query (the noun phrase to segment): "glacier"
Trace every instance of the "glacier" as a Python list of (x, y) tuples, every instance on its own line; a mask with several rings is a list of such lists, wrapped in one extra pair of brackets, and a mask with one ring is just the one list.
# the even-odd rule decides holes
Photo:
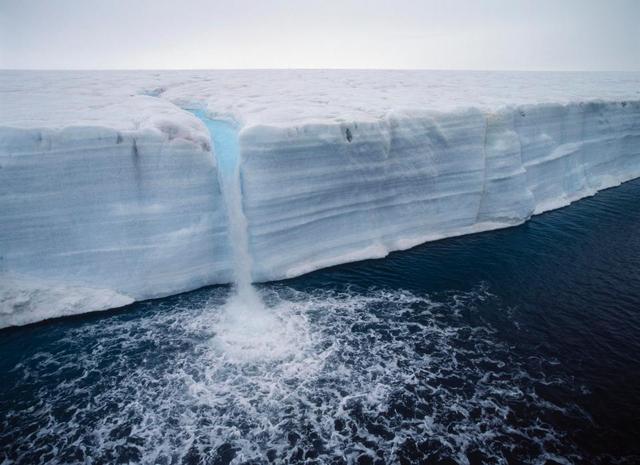
[[(180, 113), (176, 116), (172, 105), (141, 96), (134, 105), (145, 108), (151, 120), (139, 120), (129, 127), (69, 126), (61, 129), (0, 127), (0, 326), (29, 323), (50, 317), (120, 306), (138, 300), (164, 296), (231, 279), (225, 215), (207, 131), (196, 118)], [(74, 302), (61, 308), (56, 299), (43, 299), (43, 295), (62, 296), (63, 292), (51, 292), (65, 287), (82, 290), (81, 306)], [(119, 298), (110, 300), (114, 305), (105, 302), (105, 292)], [(126, 112), (128, 107), (109, 110)]]
[(249, 224), (250, 249), (254, 262), (254, 279), (260, 281), (287, 278), (328, 266), (351, 261), (385, 256), (391, 251), (405, 249), (427, 241), (520, 224), (534, 214), (561, 207), (603, 189), (640, 176), (640, 103), (591, 102), (565, 105), (544, 104), (519, 106), (490, 113), (472, 109), (446, 113), (395, 113), (377, 122), (308, 125), (298, 129), (255, 126), (241, 131), (241, 143), (244, 205)]
[[(431, 240), (521, 224), (535, 214), (559, 207), (640, 176), (640, 73), (538, 73), (399, 71), (254, 71), (0, 72), (0, 328), (54, 317), (121, 306), (139, 300), (169, 295), (208, 285), (238, 281), (238, 261), (243, 261), (248, 281), (268, 281), (288, 278), (339, 263), (378, 257)], [(222, 153), (226, 141), (236, 143), (237, 159), (228, 167)], [(231, 177), (237, 181), (232, 196), (224, 187)]]

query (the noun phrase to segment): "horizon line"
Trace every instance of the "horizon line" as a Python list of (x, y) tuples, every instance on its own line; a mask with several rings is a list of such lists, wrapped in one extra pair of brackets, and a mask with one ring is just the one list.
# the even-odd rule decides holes
[(499, 68), (403, 68), (396, 67), (382, 68), (360, 68), (328, 67), (324, 68), (318, 67), (257, 67), (235, 68), (228, 67), (218, 68), (206, 68), (202, 67), (186, 68), (34, 68), (6, 68), (0, 67), (0, 72), (5, 71), (36, 71), (52, 72), (97, 71), (102, 71), (106, 72), (115, 71), (229, 71), (432, 71), (449, 72), (453, 71), (470, 72), (545, 72), (574, 73), (578, 72), (585, 73), (640, 73), (640, 69), (545, 69), (541, 68), (531, 69)]

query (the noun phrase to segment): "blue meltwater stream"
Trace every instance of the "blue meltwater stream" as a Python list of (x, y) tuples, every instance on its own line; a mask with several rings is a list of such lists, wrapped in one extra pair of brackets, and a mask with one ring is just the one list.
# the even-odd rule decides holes
[(230, 122), (218, 120), (213, 120), (207, 117), (205, 112), (201, 110), (193, 110), (194, 115), (203, 121), (210, 133), (213, 143), (213, 150), (218, 166), (219, 179), (226, 207), (229, 226), (229, 238), (232, 248), (233, 258), (234, 279), (238, 294), (244, 296), (255, 292), (251, 286), (251, 256), (249, 252), (247, 221), (243, 211), (242, 196), (242, 186), (240, 168), (240, 148), (237, 128)]
[(273, 356), (280, 356), (290, 336), (287, 332), (290, 323), (267, 308), (257, 290), (252, 284), (252, 261), (249, 249), (248, 226), (243, 208), (242, 183), (240, 167), (240, 148), (237, 128), (232, 122), (210, 119), (202, 109), (192, 111), (206, 126), (210, 133), (213, 144), (213, 154), (216, 158), (222, 194), (226, 207), (229, 228), (228, 233), (232, 251), (232, 258), (235, 292), (231, 295), (222, 309), (218, 326), (218, 337), (216, 343), (228, 356), (237, 359), (269, 358)]
[(638, 464), (640, 456), (640, 179), (508, 229), (431, 242), (384, 258), (328, 268), (285, 282), (252, 285), (250, 245), (242, 205), (238, 136), (235, 126), (196, 113), (210, 129), (228, 211), (234, 258), (235, 286), (214, 286), (172, 297), (137, 303), (123, 309), (56, 320), (0, 331), (0, 464), (94, 463), (197, 464), (303, 463), (308, 464)]

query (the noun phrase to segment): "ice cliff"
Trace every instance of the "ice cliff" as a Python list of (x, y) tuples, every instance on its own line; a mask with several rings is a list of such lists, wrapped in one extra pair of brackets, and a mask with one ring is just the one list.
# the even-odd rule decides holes
[(256, 126), (242, 130), (241, 137), (244, 212), (249, 220), (250, 249), (254, 260), (254, 278), (261, 281), (290, 277), (338, 263), (383, 256), (394, 250), (404, 249), (430, 240), (515, 225), (526, 221), (531, 215), (553, 209), (640, 175), (640, 104), (636, 102), (594, 102), (563, 105), (546, 104), (517, 106), (493, 112), (466, 110), (443, 113), (392, 113), (380, 121), (319, 124), (280, 128)]
[[(110, 107), (108, 111), (123, 115), (119, 126), (68, 126), (60, 129), (0, 127), (0, 326), (23, 324), (51, 317), (119, 306), (138, 300), (169, 295), (229, 279), (227, 234), (223, 207), (208, 135), (199, 120), (176, 109), (173, 105), (150, 97), (134, 97), (128, 105)], [(133, 110), (135, 117), (129, 124), (122, 124)]]
[(82, 72), (66, 73), (0, 72), (0, 327), (28, 323), (52, 317), (125, 305), (133, 301), (172, 294), (232, 279), (232, 242), (225, 198), (208, 127), (186, 109), (234, 124), (238, 130), (241, 206), (246, 218), (246, 241), (256, 282), (290, 277), (335, 264), (376, 257), (430, 240), (519, 224), (535, 215), (640, 176), (640, 74), (590, 74), (318, 71), (211, 72)]

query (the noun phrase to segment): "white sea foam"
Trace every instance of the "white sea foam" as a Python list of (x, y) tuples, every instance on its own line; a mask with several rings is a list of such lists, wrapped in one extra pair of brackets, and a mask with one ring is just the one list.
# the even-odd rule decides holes
[(33, 431), (11, 439), (7, 457), (17, 463), (45, 463), (50, 457), (118, 461), (162, 464), (219, 460), (223, 463), (334, 461), (354, 463), (367, 457), (388, 463), (449, 457), (466, 464), (471, 456), (499, 465), (515, 455), (520, 462), (537, 463), (549, 456), (571, 461), (577, 454), (562, 434), (545, 420), (550, 415), (579, 416), (581, 412), (571, 405), (558, 405), (537, 393), (537, 386), (563, 384), (563, 380), (528, 371), (512, 350), (498, 342), (489, 326), (469, 326), (463, 316), (483, 304), (501, 305), (487, 290), (436, 296), (422, 296), (400, 291), (337, 292), (319, 291), (311, 293), (280, 287), (261, 288), (265, 313), (251, 312), (253, 323), (225, 310), (230, 292), (221, 288), (140, 306), (138, 313), (113, 316), (69, 331), (64, 339), (14, 368), (11, 379), (17, 389), (33, 389), (39, 396), (18, 398), (1, 421), (0, 440), (6, 444), (11, 431)]

